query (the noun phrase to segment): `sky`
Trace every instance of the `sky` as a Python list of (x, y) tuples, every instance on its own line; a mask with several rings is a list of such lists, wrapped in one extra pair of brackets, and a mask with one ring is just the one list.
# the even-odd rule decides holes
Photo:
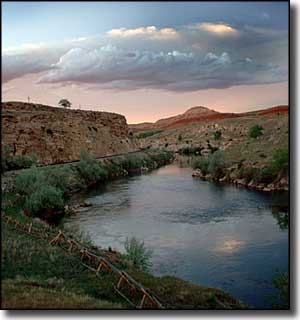
[(205, 106), (221, 112), (243, 112), (288, 103), (288, 2), (122, 2), (2, 2), (2, 101), (28, 101), (56, 106), (61, 98), (71, 100), (72, 108), (116, 112), (126, 115), (128, 123), (151, 121), (181, 113), (194, 106)]

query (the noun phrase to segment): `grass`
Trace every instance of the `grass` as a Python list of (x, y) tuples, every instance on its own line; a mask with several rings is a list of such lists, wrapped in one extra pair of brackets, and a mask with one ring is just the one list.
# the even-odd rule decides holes
[(115, 303), (108, 301), (93, 298), (87, 295), (73, 293), (63, 289), (51, 289), (47, 287), (43, 287), (43, 284), (35, 280), (16, 280), (8, 279), (3, 281), (2, 282), (2, 308), (5, 309), (119, 309), (125, 307), (120, 303)]
[(142, 132), (136, 135), (137, 140), (138, 139), (141, 139), (149, 137), (160, 133), (164, 131), (162, 130), (150, 130), (152, 131), (148, 131)]
[[(101, 280), (96, 279), (94, 274), (91, 273), (80, 264), (80, 259), (76, 256), (65, 252), (62, 248), (50, 245), (47, 241), (34, 238), (3, 223), (2, 226), (2, 280), (9, 280), (14, 283), (18, 283), (19, 278), (29, 281), (33, 279), (41, 286), (54, 289), (58, 291), (69, 292), (78, 295), (88, 296), (93, 299), (107, 300), (113, 303), (121, 304), (125, 309), (130, 307), (114, 292), (111, 276), (104, 273)], [(56, 308), (55, 301), (49, 301), (53, 308)], [(33, 297), (30, 303), (35, 304)], [(8, 295), (5, 292), (4, 296)]]
[[(2, 280), (5, 285), (2, 288), (2, 296), (6, 298), (2, 303), (2, 307), (9, 308), (21, 307), (32, 308), (46, 307), (51, 308), (64, 308), (69, 307), (86, 309), (99, 306), (99, 308), (123, 308), (128, 309), (132, 308), (127, 302), (114, 291), (113, 286), (114, 281), (111, 275), (107, 273), (101, 273), (101, 279), (96, 278), (94, 274), (90, 272), (80, 264), (80, 259), (76, 253), (70, 253), (57, 246), (52, 246), (45, 240), (38, 239), (2, 222)], [(135, 267), (133, 263), (128, 263), (125, 256), (115, 253), (111, 258), (116, 266), (128, 273), (145, 286), (152, 290), (166, 307), (179, 309), (186, 308), (192, 309), (221, 308), (245, 308), (245, 306), (221, 290), (199, 286), (173, 277), (156, 277)], [(36, 295), (30, 294), (31, 288), (35, 288)], [(100, 253), (105, 256), (105, 251)], [(86, 242), (85, 246), (90, 247)], [(57, 297), (61, 298), (59, 302)]]

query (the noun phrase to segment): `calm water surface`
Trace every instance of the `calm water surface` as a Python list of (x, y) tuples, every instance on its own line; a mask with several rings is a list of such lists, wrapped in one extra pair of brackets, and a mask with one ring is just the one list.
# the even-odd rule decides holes
[(288, 268), (288, 230), (278, 223), (276, 204), (287, 204), (288, 199), (286, 194), (271, 195), (234, 187), (216, 185), (209, 182), (197, 180), (191, 177), (192, 169), (182, 168), (174, 164), (159, 169), (148, 174), (113, 181), (80, 197), (95, 204), (93, 207), (85, 208), (81, 213), (66, 220), (66, 225), (78, 225), (81, 231), (88, 233), (96, 244), (103, 247), (109, 246), (123, 252), (125, 238), (134, 236), (145, 241), (146, 246), (153, 249), (153, 266), (151, 271), (156, 275), (173, 275), (200, 284), (221, 288), (255, 308), (271, 308), (270, 296), (275, 293), (270, 279), (278, 271), (286, 272)]

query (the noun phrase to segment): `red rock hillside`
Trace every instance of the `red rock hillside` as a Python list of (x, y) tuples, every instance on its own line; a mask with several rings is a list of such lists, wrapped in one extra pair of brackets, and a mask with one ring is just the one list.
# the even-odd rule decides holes
[(198, 106), (189, 109), (184, 113), (179, 115), (159, 120), (154, 123), (149, 122), (138, 124), (130, 124), (129, 127), (133, 132), (160, 129), (164, 129), (176, 127), (183, 126), (187, 124), (208, 121), (221, 120), (221, 119), (242, 117), (250, 115), (266, 115), (270, 114), (279, 113), (288, 114), (288, 106), (278, 106), (266, 109), (243, 113), (224, 113), (218, 112), (202, 106)]

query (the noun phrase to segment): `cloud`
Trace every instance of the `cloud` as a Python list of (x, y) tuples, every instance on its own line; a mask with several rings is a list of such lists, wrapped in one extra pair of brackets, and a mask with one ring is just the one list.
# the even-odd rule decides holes
[(166, 28), (158, 29), (154, 26), (150, 26), (146, 27), (142, 27), (133, 29), (121, 28), (117, 29), (113, 29), (109, 31), (106, 33), (108, 37), (117, 38), (143, 37), (148, 38), (154, 40), (168, 40), (177, 39), (179, 38), (179, 34), (175, 29), (171, 28)]
[[(4, 82), (33, 73), (42, 73), (38, 83), (45, 83), (70, 85), (75, 84), (84, 84), (97, 88), (121, 90), (133, 90), (143, 88), (150, 88), (174, 91), (193, 91), (211, 88), (226, 88), (234, 85), (272, 83), (287, 80), (287, 73), (286, 62), (281, 60), (287, 50), (286, 34), (281, 31), (251, 26), (241, 26), (237, 29), (224, 23), (213, 23), (204, 22), (178, 28), (159, 28), (151, 26), (129, 29), (125, 28), (113, 29), (103, 35), (74, 39), (55, 45), (36, 44), (26, 45), (20, 48), (11, 48), (3, 51), (2, 60), (2, 78)], [(277, 50), (269, 50), (275, 46)]]
[(228, 25), (220, 23), (215, 24), (213, 23), (209, 23), (205, 22), (205, 23), (198, 24), (194, 27), (196, 27), (202, 30), (215, 34), (220, 36), (237, 35), (239, 34), (239, 31), (236, 29)]

